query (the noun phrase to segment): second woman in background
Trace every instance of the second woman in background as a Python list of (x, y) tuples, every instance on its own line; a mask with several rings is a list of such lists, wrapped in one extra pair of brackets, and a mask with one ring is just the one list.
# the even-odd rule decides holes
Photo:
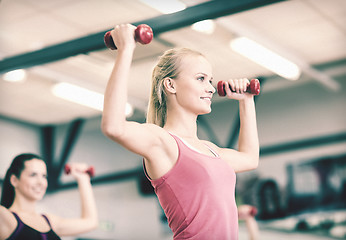
[[(81, 217), (77, 218), (65, 218), (50, 214), (42, 214), (37, 211), (37, 202), (44, 197), (48, 185), (47, 178), (47, 170), (45, 162), (39, 156), (29, 153), (24, 153), (15, 157), (6, 173), (2, 188), (0, 211), (0, 240), (43, 240), (58, 240), (62, 236), (71, 236), (87, 232), (96, 228), (98, 223), (96, 206), (93, 194), (89, 175), (84, 171), (89, 167), (85, 164), (79, 163), (70, 164), (71, 173), (77, 181), (81, 199)], [(65, 211), (71, 211), (67, 207)]]

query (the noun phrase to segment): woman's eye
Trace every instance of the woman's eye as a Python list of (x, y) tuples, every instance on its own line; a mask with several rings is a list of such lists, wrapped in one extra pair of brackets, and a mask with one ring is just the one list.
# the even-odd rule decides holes
[(203, 76), (199, 77), (198, 76), (198, 80), (204, 81), (205, 77)]

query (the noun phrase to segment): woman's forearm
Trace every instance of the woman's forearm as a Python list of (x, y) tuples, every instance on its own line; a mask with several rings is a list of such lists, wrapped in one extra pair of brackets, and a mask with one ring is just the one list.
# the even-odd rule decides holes
[(129, 48), (123, 49), (118, 52), (114, 67), (107, 85), (104, 97), (104, 107), (102, 117), (102, 131), (107, 135), (120, 135), (124, 128), (124, 124), (126, 119), (125, 112), (126, 105), (127, 99), (127, 82), (129, 75), (130, 68), (132, 60), (133, 50)]
[(256, 116), (255, 104), (253, 99), (254, 98), (250, 97), (239, 101), (240, 130), (239, 137), (239, 151), (244, 153), (249, 154), (251, 163), (249, 163), (252, 167), (256, 168), (258, 164), (259, 154), (259, 144), (257, 127)]
[(259, 228), (256, 219), (254, 217), (250, 217), (245, 220), (245, 221), (248, 231), (249, 239), (252, 240), (258, 240), (259, 238)]
[(90, 227), (93, 228), (97, 226), (98, 219), (96, 203), (92, 188), (92, 186), (88, 177), (84, 177), (86, 178), (79, 179), (78, 182), (78, 187), (80, 195), (81, 205), (81, 218), (88, 221), (88, 224), (90, 224)]

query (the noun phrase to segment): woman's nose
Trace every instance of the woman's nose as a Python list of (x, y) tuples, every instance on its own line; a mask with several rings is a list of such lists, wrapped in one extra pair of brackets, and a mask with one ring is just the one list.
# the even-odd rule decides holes
[(210, 93), (214, 94), (216, 90), (214, 86), (210, 83), (207, 89), (207, 92)]

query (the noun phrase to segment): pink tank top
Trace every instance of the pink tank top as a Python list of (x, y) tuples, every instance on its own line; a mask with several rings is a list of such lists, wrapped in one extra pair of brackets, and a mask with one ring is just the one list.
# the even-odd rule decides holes
[(236, 175), (233, 169), (224, 161), (219, 157), (213, 157), (197, 152), (186, 145), (178, 137), (171, 134), (177, 143), (179, 151), (179, 155), (176, 163), (174, 167), (159, 179), (152, 180), (147, 176), (154, 188), (160, 203), (167, 217), (169, 226), (173, 232), (174, 240), (234, 240), (238, 239), (238, 220), (237, 209), (235, 201), (235, 191)]

